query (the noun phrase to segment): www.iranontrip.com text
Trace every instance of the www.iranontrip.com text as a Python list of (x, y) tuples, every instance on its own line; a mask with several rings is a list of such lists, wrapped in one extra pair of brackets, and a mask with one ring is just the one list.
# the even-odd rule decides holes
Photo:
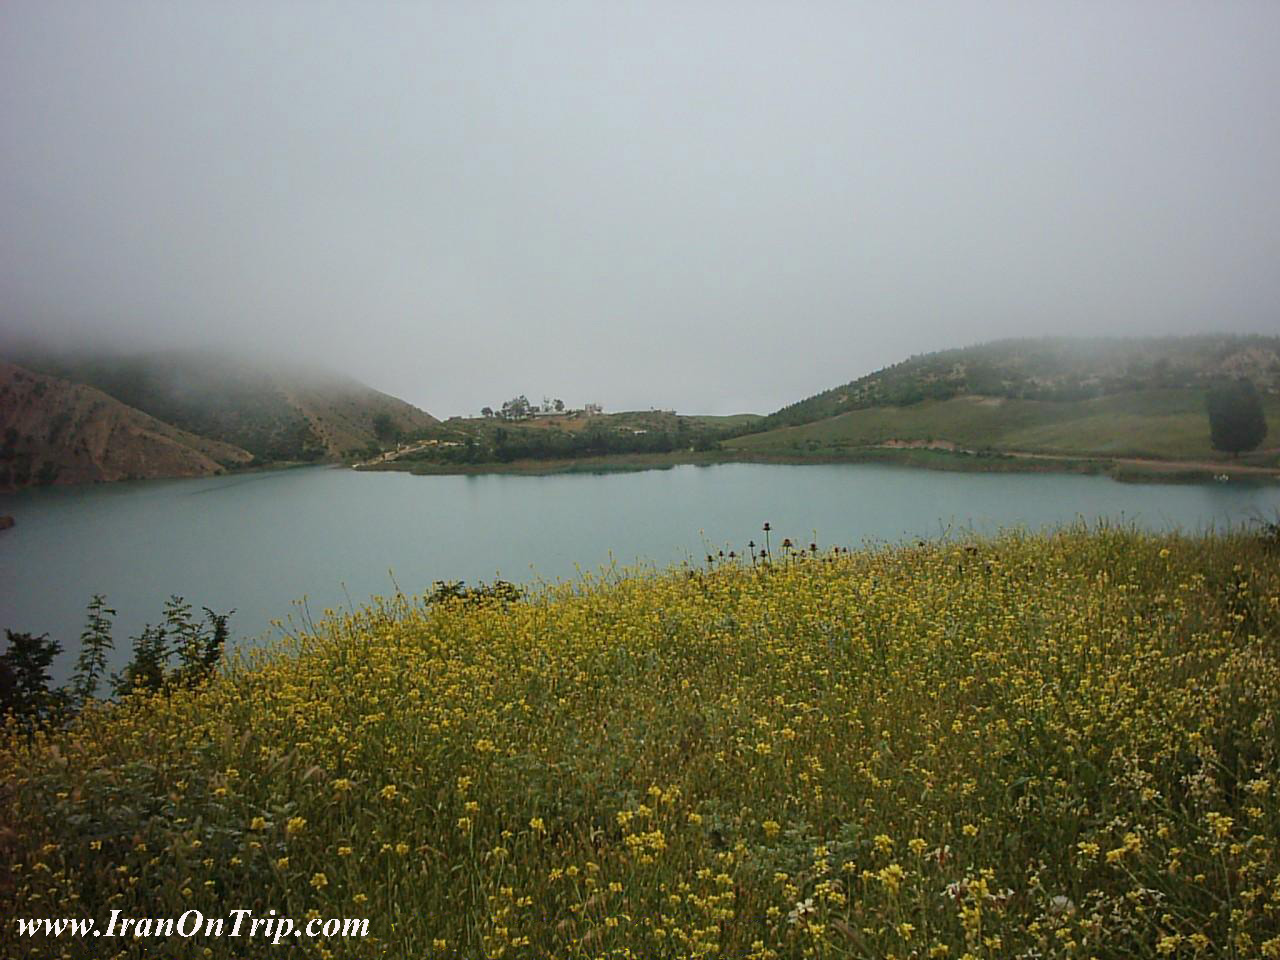
[(278, 916), (273, 909), (265, 916), (256, 916), (248, 909), (231, 910), (226, 917), (207, 917), (198, 910), (190, 909), (176, 918), (137, 918), (121, 916), (121, 910), (113, 910), (104, 927), (91, 918), (17, 918), (19, 937), (51, 936), (56, 937), (69, 936), (75, 938), (126, 937), (137, 939), (165, 939), (176, 937), (184, 939), (237, 937), (262, 938), (278, 945), (292, 938), (362, 938), (368, 936), (369, 920), (365, 918), (313, 918), (301, 920)]

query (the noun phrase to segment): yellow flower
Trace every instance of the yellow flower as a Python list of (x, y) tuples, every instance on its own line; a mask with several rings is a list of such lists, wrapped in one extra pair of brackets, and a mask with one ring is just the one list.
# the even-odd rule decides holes
[(326, 874), (321, 872), (313, 874), (310, 880), (310, 885), (314, 888), (318, 890), (322, 889), (328, 885), (328, 880)]
[(250, 829), (256, 831), (261, 831), (266, 829), (266, 821), (264, 817), (259, 816), (252, 818), (250, 825)]
[(766, 820), (761, 825), (766, 837), (771, 839), (777, 836), (780, 830), (780, 824), (773, 820)]
[(540, 817), (534, 817), (529, 822), (530, 828), (536, 832), (543, 832), (545, 828), (544, 820)]
[(1230, 833), (1234, 823), (1233, 819), (1215, 812), (1206, 813), (1206, 819), (1214, 836), (1221, 838), (1227, 837)]
[(385, 800), (394, 800), (398, 794), (398, 790), (396, 784), (388, 784), (380, 790), (380, 796)]
[(292, 837), (300, 833), (306, 828), (307, 821), (304, 817), (293, 817), (288, 820), (286, 826), (286, 836)]

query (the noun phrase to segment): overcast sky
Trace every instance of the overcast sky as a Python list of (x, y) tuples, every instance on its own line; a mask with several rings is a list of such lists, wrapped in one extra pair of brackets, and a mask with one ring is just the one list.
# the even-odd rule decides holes
[(1280, 331), (1280, 2), (855, 3), (649, 2), (375, 3), (4, 0), (0, 5), (0, 324), (9, 331), (153, 347), (213, 344), (331, 365), (439, 415), (471, 413), (521, 392), (619, 408), (675, 407), (687, 412), (767, 411), (912, 354), (1009, 335)]

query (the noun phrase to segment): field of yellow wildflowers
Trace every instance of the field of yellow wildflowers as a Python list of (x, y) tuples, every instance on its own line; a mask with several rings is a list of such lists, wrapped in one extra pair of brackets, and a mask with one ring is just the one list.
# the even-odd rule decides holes
[[(776, 557), (772, 567), (730, 562), (697, 572), (637, 572), (547, 588), (517, 603), (385, 601), (260, 651), (202, 689), (89, 710), (72, 728), (32, 740), (12, 729), (0, 751), (0, 844), (13, 869), (0, 879), (2, 916), (176, 916), (193, 907), (215, 917), (234, 909), (372, 919), (367, 941), (300, 941), (290, 955), (345, 958), (834, 957), (1280, 957), (1280, 554), (1247, 534), (1158, 537), (1119, 529), (1070, 529), (1053, 534)], [(255, 956), (233, 940), (124, 946), (119, 956)], [(110, 956), (96, 944), (5, 940), (4, 956)]]

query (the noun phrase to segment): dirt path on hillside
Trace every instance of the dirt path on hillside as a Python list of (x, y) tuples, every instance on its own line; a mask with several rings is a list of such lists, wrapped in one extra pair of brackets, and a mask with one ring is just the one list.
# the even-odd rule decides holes
[[(1154, 472), (1170, 472), (1182, 470), (1199, 470), (1211, 472), (1216, 475), (1236, 473), (1265, 476), (1280, 476), (1280, 468), (1268, 467), (1213, 460), (1171, 460), (1130, 457), (1113, 457), (1097, 454), (1055, 454), (1008, 450), (997, 450), (998, 454), (1021, 459), (1052, 461), (1073, 461), (1092, 460), (1150, 469)], [(964, 448), (953, 442), (944, 440), (934, 441), (890, 439), (874, 446), (884, 449), (919, 449), (978, 455), (979, 451)], [(1280, 448), (1261, 451), (1265, 454), (1280, 453)]]

